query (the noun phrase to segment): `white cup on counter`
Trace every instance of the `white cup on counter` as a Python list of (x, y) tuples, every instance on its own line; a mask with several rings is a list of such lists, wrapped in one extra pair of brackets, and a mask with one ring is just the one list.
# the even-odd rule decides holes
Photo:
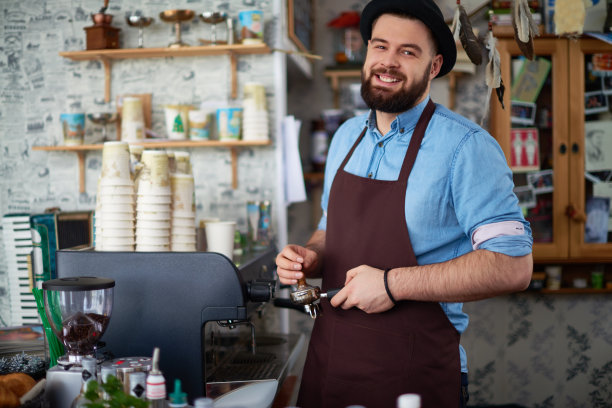
[(233, 258), (234, 244), (234, 237), (236, 225), (236, 222), (232, 221), (210, 221), (205, 223), (205, 227), (207, 246), (207, 252), (217, 252), (222, 254), (231, 259)]

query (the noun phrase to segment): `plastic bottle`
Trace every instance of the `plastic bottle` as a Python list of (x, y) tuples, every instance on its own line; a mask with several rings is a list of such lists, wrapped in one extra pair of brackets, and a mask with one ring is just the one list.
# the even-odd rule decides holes
[(214, 399), (203, 397), (200, 398), (197, 398), (194, 402), (194, 408), (213, 408)]
[(421, 400), (420, 395), (416, 394), (402, 394), (397, 399), (397, 408), (421, 408)]
[(80, 394), (74, 399), (71, 405), (71, 408), (77, 408), (84, 407), (91, 402), (85, 398), (85, 393), (87, 389), (89, 382), (93, 381), (97, 381), (97, 360), (92, 357), (83, 357), (81, 364), (83, 368), (82, 375), (82, 385)]
[(165, 408), (166, 404), (166, 392), (165, 379), (159, 369), (159, 348), (155, 347), (153, 353), (152, 368), (146, 379), (146, 400), (150, 402), (150, 408)]
[(135, 371), (133, 372), (129, 372), (128, 375), (129, 391), (131, 395), (138, 398), (143, 400), (145, 399), (146, 383), (146, 372), (140, 371)]
[(187, 394), (181, 390), (181, 379), (175, 379), (174, 388), (173, 392), (169, 396), (169, 402), (168, 407), (177, 408), (182, 408), (187, 407)]
[[(116, 377), (117, 376), (117, 372), (116, 367), (112, 366), (102, 366), (101, 369), (101, 383), (104, 384), (107, 382), (107, 378), (111, 375)], [(110, 397), (106, 391), (102, 391), (102, 396), (103, 400), (110, 400)]]

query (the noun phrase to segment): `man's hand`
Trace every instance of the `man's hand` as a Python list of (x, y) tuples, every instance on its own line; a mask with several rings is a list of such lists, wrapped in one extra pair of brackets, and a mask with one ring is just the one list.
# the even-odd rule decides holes
[(297, 284), (297, 280), (308, 275), (315, 272), (319, 269), (319, 255), (313, 250), (297, 245), (287, 245), (276, 257), (277, 272), (279, 279), (282, 284), (289, 285)]
[(383, 277), (384, 271), (380, 269), (374, 268), (366, 265), (362, 265), (347, 271), (344, 288), (331, 299), (331, 305), (335, 307), (341, 307), (345, 309), (356, 307), (368, 313), (380, 313), (392, 308), (393, 304), (385, 290)]

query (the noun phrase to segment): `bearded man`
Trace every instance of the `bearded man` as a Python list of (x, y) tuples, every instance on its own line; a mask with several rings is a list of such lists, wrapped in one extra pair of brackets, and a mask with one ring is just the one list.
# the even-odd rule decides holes
[(362, 95), (371, 112), (344, 122), (333, 137), (328, 156), (322, 200), (323, 215), (316, 231), (305, 245), (288, 245), (276, 256), (277, 272), (281, 283), (293, 285), (301, 278), (322, 277), (322, 291), (343, 288), (329, 301), (320, 302), (324, 314), (314, 322), (297, 405), (303, 408), (343, 408), (356, 403), (371, 408), (394, 407), (399, 394), (419, 393), (423, 408), (465, 407), (467, 399), (467, 358), (459, 340), (469, 321), (462, 309), (463, 303), (526, 289), (532, 273), (532, 237), (513, 190), (512, 173), (496, 140), (478, 125), (434, 102), (429, 97), (431, 81), (450, 72), (456, 60), (455, 40), (433, 0), (373, 0), (363, 9), (360, 30), (368, 51), (362, 71)]

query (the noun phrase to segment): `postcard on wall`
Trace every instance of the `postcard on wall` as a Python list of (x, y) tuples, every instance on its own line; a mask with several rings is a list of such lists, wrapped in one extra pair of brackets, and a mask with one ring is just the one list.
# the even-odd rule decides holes
[(585, 170), (589, 172), (603, 171), (612, 169), (612, 121), (591, 121), (585, 123)]
[(609, 109), (608, 98), (602, 89), (597, 91), (587, 92), (585, 94), (585, 115), (595, 114), (596, 113), (607, 112)]
[[(612, 203), (612, 182), (600, 182), (602, 183), (597, 183), (593, 185), (593, 196), (598, 197), (608, 198)], [(612, 210), (609, 215), (608, 222), (608, 231), (612, 231)]]
[(587, 219), (585, 225), (585, 242), (590, 243), (607, 243), (608, 228), (608, 224), (610, 209), (610, 199), (602, 197), (592, 197), (587, 199), (586, 206), (586, 211)]
[(535, 194), (539, 194), (551, 192), (553, 191), (553, 170), (546, 170), (527, 174), (527, 179), (528, 183), (534, 190)]
[(532, 61), (528, 60), (525, 60), (519, 73), (513, 82), (511, 92), (513, 100), (535, 103), (544, 84), (548, 76), (552, 64), (548, 59), (540, 57)]
[(536, 205), (536, 200), (535, 193), (534, 189), (530, 186), (520, 186), (513, 189), (513, 190), (519, 201), (519, 206), (522, 208), (534, 208)]
[(535, 121), (536, 109), (536, 104), (528, 102), (524, 102), (512, 100), (511, 103), (511, 123), (520, 125), (533, 126)]
[(522, 172), (538, 170), (540, 169), (539, 151), (539, 133), (537, 128), (514, 128), (510, 130), (511, 152), (511, 167), (514, 172)]

